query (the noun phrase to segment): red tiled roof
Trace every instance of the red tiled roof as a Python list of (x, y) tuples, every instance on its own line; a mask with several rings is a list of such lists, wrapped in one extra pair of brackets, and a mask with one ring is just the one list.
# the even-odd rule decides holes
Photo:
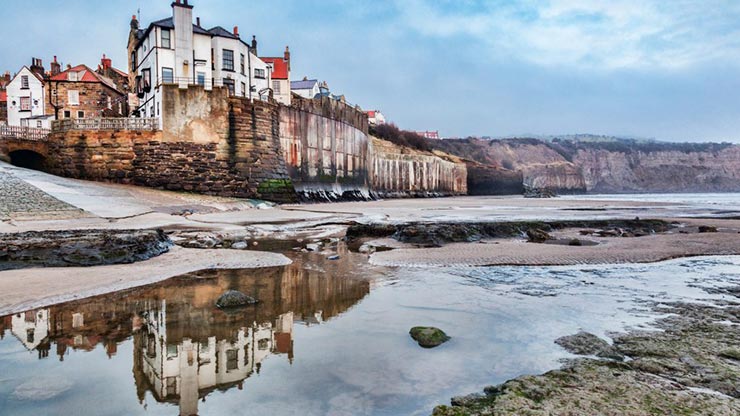
[(267, 57), (260, 57), (261, 60), (265, 62), (273, 65), (272, 79), (289, 79), (288, 63), (283, 58)]
[(5, 91), (0, 91), (0, 102), (7, 102), (7, 92)]
[(49, 78), (54, 81), (67, 81), (69, 72), (84, 72), (81, 78), (78, 78), (78, 82), (103, 82), (90, 68), (83, 64), (71, 68)]

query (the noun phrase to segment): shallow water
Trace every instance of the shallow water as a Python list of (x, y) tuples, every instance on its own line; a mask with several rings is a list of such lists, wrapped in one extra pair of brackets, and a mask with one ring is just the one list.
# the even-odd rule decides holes
[[(553, 339), (583, 329), (601, 336), (630, 327), (648, 326), (656, 316), (650, 312), (650, 302), (722, 298), (701, 289), (740, 283), (740, 257), (692, 258), (649, 265), (467, 268), (455, 269), (385, 269), (368, 266), (362, 256), (343, 252), (340, 261), (328, 261), (318, 254), (303, 255), (291, 266), (267, 269), (206, 272), (179, 277), (162, 283), (0, 318), (0, 413), (13, 415), (96, 414), (106, 415), (155, 414), (385, 415), (430, 414), (434, 405), (448, 403), (451, 396), (473, 392), (522, 374), (540, 373), (558, 366), (558, 360), (569, 356), (553, 343)], [(446, 330), (453, 339), (435, 350), (420, 349), (408, 336), (410, 326), (431, 324)], [(217, 297), (227, 289), (238, 289), (263, 301), (258, 306), (227, 314), (212, 306)]]

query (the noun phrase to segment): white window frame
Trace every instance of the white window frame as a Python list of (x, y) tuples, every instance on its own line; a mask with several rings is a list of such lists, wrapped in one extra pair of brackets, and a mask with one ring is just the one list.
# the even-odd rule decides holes
[(80, 105), (79, 91), (77, 90), (68, 90), (68, 98), (67, 96), (68, 105), (76, 106)]
[(32, 111), (32, 108), (31, 97), (20, 97), (20, 111)]
[(21, 89), (29, 89), (29, 79), (28, 75), (22, 75), (21, 78)]
[[(172, 45), (171, 32), (169, 29), (162, 29), (160, 34), (162, 43), (162, 47), (168, 49), (172, 49)], [(167, 35), (166, 39), (165, 37), (165, 32)], [(166, 40), (166, 45), (165, 43)]]

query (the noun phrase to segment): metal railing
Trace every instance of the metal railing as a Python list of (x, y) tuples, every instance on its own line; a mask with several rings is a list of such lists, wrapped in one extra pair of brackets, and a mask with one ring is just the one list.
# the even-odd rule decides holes
[(65, 119), (52, 122), (52, 131), (58, 131), (62, 132), (72, 130), (135, 130), (139, 131), (146, 130), (159, 130), (159, 118), (88, 118), (86, 119)]
[(47, 140), (50, 130), (48, 129), (27, 127), (15, 126), (0, 125), (0, 138), (5, 139), (10, 139), (34, 141), (42, 141)]
[(157, 81), (157, 85), (177, 85), (183, 88), (190, 86), (201, 86), (206, 89), (210, 89), (214, 87), (221, 87), (225, 86), (224, 79), (220, 78), (176, 77), (160, 77)]

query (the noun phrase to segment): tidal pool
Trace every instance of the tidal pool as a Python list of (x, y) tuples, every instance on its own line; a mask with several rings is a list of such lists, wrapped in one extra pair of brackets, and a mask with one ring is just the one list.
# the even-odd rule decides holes
[[(650, 265), (404, 269), (369, 267), (363, 256), (342, 251), (340, 260), (330, 261), (317, 254), (294, 255), (295, 264), (279, 268), (201, 272), (175, 278), (162, 283), (25, 312), (0, 318), (0, 415), (66, 414), (125, 415), (139, 414), (178, 415), (266, 414), (271, 415), (429, 415), (435, 405), (448, 403), (451, 396), (469, 393), (523, 374), (537, 374), (556, 367), (567, 355), (552, 340), (582, 329), (601, 336), (630, 327), (648, 327), (655, 316), (650, 310), (651, 302), (712, 300), (723, 296), (707, 294), (706, 288), (740, 283), (740, 257), (712, 257), (677, 260)], [(416, 325), (436, 325), (452, 336), (452, 340), (433, 350), (422, 349), (409, 338), (407, 330)], [(236, 289), (262, 300), (257, 306), (227, 313), (214, 307), (215, 299), (227, 289)]]

